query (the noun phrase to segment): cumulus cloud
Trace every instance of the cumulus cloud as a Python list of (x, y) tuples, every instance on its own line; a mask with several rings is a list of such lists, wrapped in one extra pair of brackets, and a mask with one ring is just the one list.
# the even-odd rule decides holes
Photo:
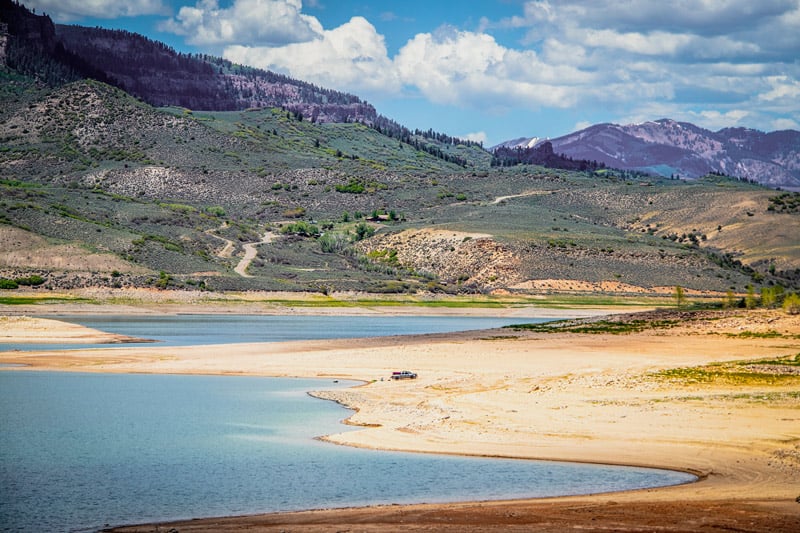
[(530, 0), (524, 4), (523, 15), (501, 20), (489, 25), (500, 27), (517, 27), (532, 28), (543, 25), (552, 27), (575, 24), (590, 28), (612, 28), (622, 33), (634, 31), (642, 32), (661, 31), (676, 33), (686, 32), (701, 36), (724, 35), (752, 28), (754, 24), (773, 21), (797, 8), (797, 0), (763, 0), (757, 3), (750, 0), (729, 0), (717, 1), (675, 0), (668, 2), (657, 0), (631, 0), (624, 2), (613, 0)]
[(403, 83), (416, 88), (428, 99), (434, 102), (447, 104), (490, 107), (505, 107), (513, 105), (567, 107), (575, 103), (576, 97), (574, 87), (592, 82), (593, 75), (569, 66), (548, 64), (542, 61), (536, 52), (513, 50), (500, 45), (488, 34), (453, 30), (446, 28), (435, 33), (418, 34), (403, 47), (394, 59), (394, 65)]
[(399, 80), (388, 57), (384, 39), (364, 17), (353, 17), (350, 21), (332, 30), (323, 30), (314, 40), (277, 47), (265, 47), (234, 45), (227, 47), (223, 53), (226, 58), (235, 62), (287, 73), (293, 76), (325, 86), (345, 90), (382, 91), (393, 93), (400, 90)]
[(788, 129), (800, 130), (800, 123), (793, 119), (787, 118), (780, 118), (774, 120), (771, 124), (771, 129), (776, 131), (781, 130), (790, 130)]
[[(602, 104), (626, 117), (644, 120), (666, 116), (695, 121), (710, 128), (737, 125), (746, 119), (766, 129), (776, 121), (774, 113), (797, 114), (800, 107), (800, 69), (796, 62), (800, 31), (800, 0), (767, 0), (756, 3), (746, 0), (728, 0), (716, 2), (641, 0), (618, 2), (614, 0), (532, 0), (525, 3), (520, 15), (494, 21), (482, 20), (480, 28), (487, 31), (525, 30), (524, 46), (540, 52), (539, 59), (550, 65), (569, 65), (591, 76), (591, 82), (577, 85), (570, 81), (571, 91), (579, 105)], [(594, 90), (601, 85), (606, 93)]]
[(487, 133), (483, 131), (473, 132), (458, 136), (463, 139), (479, 143), (485, 144), (488, 139)]
[(693, 121), (701, 123), (706, 127), (713, 130), (720, 129), (727, 127), (739, 126), (744, 124), (746, 119), (750, 116), (750, 112), (746, 110), (736, 109), (725, 112), (721, 112), (717, 110), (703, 110), (699, 112), (690, 114), (696, 117)]
[(46, 13), (58, 22), (70, 22), (85, 17), (103, 18), (110, 19), (122, 17), (130, 17), (142, 15), (164, 15), (168, 11), (161, 0), (129, 0), (123, 1), (111, 0), (29, 0), (24, 3), (27, 7), (36, 9), (40, 13)]
[[(739, 125), (746, 120), (763, 129), (794, 120), (800, 108), (800, 66), (796, 62), (800, 31), (800, 0), (723, 0), (715, 2), (644, 0), (531, 0), (524, 3), (518, 15), (497, 21), (482, 17), (473, 32), (449, 26), (411, 36), (392, 58), (388, 54), (384, 38), (366, 18), (356, 17), (336, 28), (323, 28), (316, 18), (302, 14), (302, 0), (234, 0), (230, 7), (220, 8), (217, 0), (200, 0), (192, 7), (184, 7), (161, 28), (186, 36), (190, 43), (220, 46), (231, 61), (278, 71), (328, 87), (355, 92), (370, 99), (412, 95), (438, 104), (496, 113), (522, 108), (531, 111), (583, 107), (637, 122), (664, 117), (695, 121), (710, 128)], [(505, 31), (521, 37), (514, 45), (498, 36)], [(388, 11), (376, 15), (385, 21), (398, 19), (398, 14)]]
[(281, 46), (290, 43), (305, 42), (319, 38), (323, 28), (316, 18), (301, 13), (302, 7), (302, 0), (235, 0), (230, 7), (220, 8), (217, 0), (200, 0), (194, 7), (182, 6), (176, 15), (160, 25), (160, 30), (185, 36), (188, 43), (195, 45), (208, 45), (215, 46), (246, 42), (255, 45)]
[(779, 76), (769, 76), (766, 80), (770, 87), (768, 91), (758, 95), (758, 99), (762, 101), (773, 102), (778, 102), (782, 101), (796, 104), (800, 99), (800, 80), (792, 79), (784, 75)]

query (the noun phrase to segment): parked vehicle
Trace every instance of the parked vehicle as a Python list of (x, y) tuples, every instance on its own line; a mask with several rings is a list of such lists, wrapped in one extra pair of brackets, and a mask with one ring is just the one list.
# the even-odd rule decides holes
[(417, 374), (413, 372), (409, 371), (396, 371), (391, 374), (391, 379), (395, 380), (406, 379), (417, 379)]

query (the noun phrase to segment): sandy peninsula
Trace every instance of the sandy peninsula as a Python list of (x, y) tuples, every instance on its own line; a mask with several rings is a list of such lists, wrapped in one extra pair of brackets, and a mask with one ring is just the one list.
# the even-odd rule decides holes
[(148, 342), (148, 339), (140, 339), (112, 333), (105, 332), (58, 320), (37, 317), (0, 315), (0, 344), (4, 343), (33, 344), (37, 343), (46, 344), (98, 344), (135, 343)]
[[(371, 339), (226, 345), (214, 347), (128, 347), (75, 351), (1, 353), (0, 362), (40, 370), (296, 376), (362, 380), (365, 385), (341, 391), (317, 391), (314, 395), (339, 402), (355, 410), (348, 422), (363, 429), (324, 437), (338, 444), (384, 449), (652, 466), (694, 472), (700, 480), (689, 485), (602, 495), (508, 502), (479, 502), (444, 505), (389, 506), (190, 521), (186, 523), (136, 526), (120, 531), (393, 531), (397, 530), (438, 531), (486, 530), (555, 531), (574, 529), (629, 531), (800, 531), (800, 330), (800, 317), (773, 311), (736, 311), (653, 313), (612, 319), (634, 325), (623, 332), (602, 322), (592, 333), (503, 330)], [(419, 372), (417, 380), (393, 382), (387, 376), (400, 368)], [(3, 334), (14, 336), (10, 325)]]

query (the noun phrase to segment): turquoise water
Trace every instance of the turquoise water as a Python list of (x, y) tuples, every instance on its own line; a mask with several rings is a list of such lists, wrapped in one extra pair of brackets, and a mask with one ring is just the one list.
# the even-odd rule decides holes
[[(328, 381), (205, 376), (80, 374), (0, 370), (0, 531), (89, 531), (116, 524), (198, 517), (376, 504), (520, 498), (611, 491), (683, 483), (695, 479), (688, 474), (646, 469), (394, 453), (354, 449), (320, 442), (314, 437), (353, 429), (339, 423), (350, 413), (336, 404), (310, 398), (306, 391), (346, 386)], [(72, 321), (103, 330), (154, 339), (166, 345), (204, 345), (233, 342), (263, 342), (298, 339), (357, 337), (478, 329), (516, 323), (521, 320), (450, 317), (260, 317), (191, 315), (132, 317), (65, 317)]]
[(692, 475), (650, 469), (426, 455), (361, 450), (320, 442), (312, 437), (349, 430), (338, 422), (350, 413), (334, 403), (311, 399), (305, 391), (341, 386), (328, 381), (209, 376), (121, 375), (0, 371), (0, 523), (4, 531), (85, 531), (111, 525), (159, 520), (373, 504), (499, 499), (602, 492), (690, 482)]

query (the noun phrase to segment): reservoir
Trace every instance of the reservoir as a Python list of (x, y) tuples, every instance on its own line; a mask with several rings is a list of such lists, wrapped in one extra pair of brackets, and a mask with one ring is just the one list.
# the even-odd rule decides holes
[[(514, 318), (447, 316), (389, 316), (295, 315), (147, 315), (139, 316), (117, 315), (69, 315), (51, 317), (60, 320), (70, 322), (112, 333), (155, 340), (162, 346), (176, 346), (328, 339), (440, 333), (494, 328), (524, 322), (546, 322), (541, 318)], [(25, 350), (44, 350), (99, 347), (103, 345), (55, 344), (0, 344), (0, 352), (14, 349)]]
[[(91, 374), (0, 370), (0, 523), (5, 531), (93, 531), (106, 525), (198, 517), (379, 504), (522, 498), (603, 492), (691, 482), (695, 477), (683, 473), (649, 469), (561, 463), (428, 455), (355, 449), (322, 442), (313, 437), (354, 429), (340, 423), (350, 412), (335, 403), (312, 399), (306, 392), (353, 385), (325, 380), (279, 379), (249, 377)], [(239, 317), (199, 318), (203, 325), (183, 332), (172, 322), (165, 343), (212, 344), (221, 342), (199, 331), (222, 331)], [(119, 328), (93, 324), (81, 317), (78, 322), (111, 331), (158, 339), (149, 323), (142, 330), (119, 321)], [(315, 329), (336, 329), (312, 320)], [(368, 322), (370, 317), (336, 317)], [(176, 317), (196, 325), (197, 317)], [(265, 330), (263, 322), (247, 330)], [(146, 317), (157, 322), (165, 317)]]

